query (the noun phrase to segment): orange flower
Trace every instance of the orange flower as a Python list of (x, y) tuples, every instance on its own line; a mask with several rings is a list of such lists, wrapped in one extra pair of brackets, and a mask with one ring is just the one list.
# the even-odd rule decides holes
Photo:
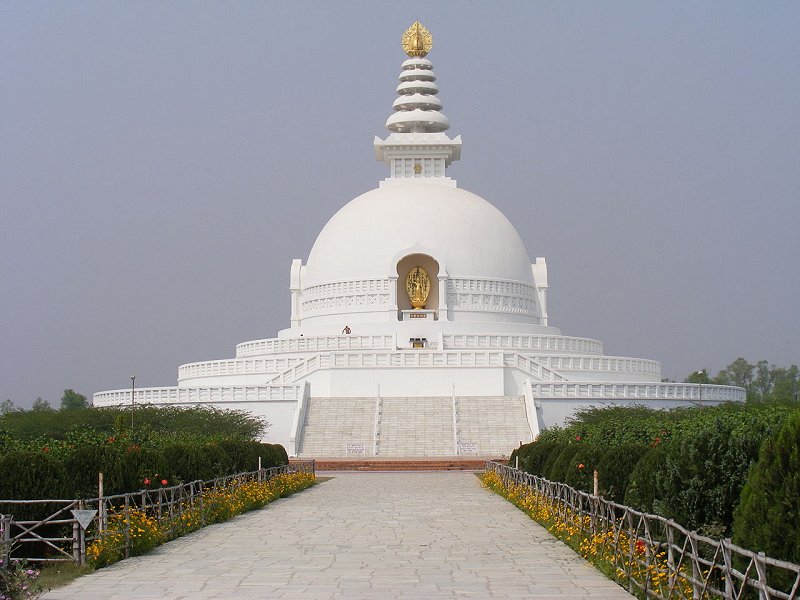
[(578, 469), (584, 469), (585, 467), (586, 466), (582, 463), (579, 463), (577, 466)]

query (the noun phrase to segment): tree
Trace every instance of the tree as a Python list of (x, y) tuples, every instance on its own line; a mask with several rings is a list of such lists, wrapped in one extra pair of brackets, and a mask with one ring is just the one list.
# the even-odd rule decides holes
[(745, 388), (747, 392), (747, 399), (750, 400), (754, 398), (753, 379), (753, 372), (756, 367), (743, 358), (739, 357), (718, 374), (714, 379), (712, 383), (726, 385), (732, 385)]
[(800, 401), (800, 370), (797, 365), (791, 365), (788, 369), (780, 368), (774, 369), (774, 381), (772, 399), (778, 402), (796, 402)]
[(11, 399), (6, 399), (0, 403), (0, 415), (4, 415), (16, 411), (17, 408)]
[(40, 397), (37, 397), (33, 403), (31, 409), (33, 411), (49, 411), (53, 410), (51, 406), (48, 401), (44, 400)]
[(771, 368), (766, 360), (761, 360), (756, 363), (755, 368), (756, 373), (753, 385), (756, 393), (761, 401), (768, 401), (771, 397), (773, 390), (773, 386), (775, 381), (777, 368), (773, 364)]
[(691, 373), (691, 374), (684, 379), (684, 383), (705, 384), (710, 384), (712, 381), (706, 369), (695, 371)]
[(86, 408), (89, 406), (86, 398), (84, 395), (78, 393), (71, 389), (65, 389), (62, 397), (60, 406), (61, 410), (68, 410)]
[(792, 417), (787, 420), (777, 434), (766, 440), (762, 446), (758, 458), (742, 491), (740, 503), (735, 512), (734, 521), (734, 542), (755, 551), (762, 551), (775, 558), (795, 562), (800, 561), (800, 466), (800, 411), (795, 411)]

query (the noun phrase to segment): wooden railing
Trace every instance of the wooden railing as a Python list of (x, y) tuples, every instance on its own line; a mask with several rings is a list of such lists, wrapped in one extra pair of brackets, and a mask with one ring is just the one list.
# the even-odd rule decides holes
[[(105, 532), (110, 513), (124, 514), (123, 549), (127, 558), (130, 547), (130, 513), (134, 510), (142, 511), (166, 528), (166, 532), (170, 535), (182, 512), (203, 502), (203, 493), (211, 489), (234, 487), (253, 481), (267, 481), (280, 474), (315, 472), (315, 461), (304, 461), (276, 467), (231, 475), (205, 481), (199, 480), (173, 486), (154, 489), (144, 489), (136, 492), (76, 500), (45, 499), (41, 500), (0, 500), (0, 558), (13, 561), (25, 559), (30, 562), (73, 562), (85, 564), (87, 542), (91, 542)], [(18, 519), (13, 517), (13, 511), (38, 511), (43, 515), (35, 519)], [(79, 517), (72, 511), (91, 511), (95, 513), (89, 522), (81, 525)], [(92, 524), (93, 533), (89, 535), (87, 531)]]
[[(768, 557), (733, 544), (730, 539), (713, 539), (690, 530), (667, 518), (642, 512), (575, 489), (562, 483), (550, 481), (493, 461), (487, 461), (486, 470), (497, 473), (506, 485), (524, 486), (549, 505), (560, 518), (576, 525), (587, 536), (604, 536), (613, 552), (617, 574), (626, 582), (630, 592), (662, 600), (720, 598), (735, 600), (742, 598), (758, 598), (762, 600), (795, 600), (800, 598), (800, 565)], [(783, 589), (776, 589), (775, 578), (787, 583)]]

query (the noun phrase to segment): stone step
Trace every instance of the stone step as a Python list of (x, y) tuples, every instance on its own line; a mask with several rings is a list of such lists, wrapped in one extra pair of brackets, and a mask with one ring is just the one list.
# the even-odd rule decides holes
[(484, 470), (487, 459), (481, 458), (473, 458), (467, 459), (460, 457), (450, 457), (437, 459), (401, 458), (391, 460), (381, 459), (323, 458), (315, 460), (316, 470), (321, 471), (446, 471), (457, 470), (480, 471)]
[[(357, 458), (372, 458), (376, 450), (378, 458), (427, 457), (449, 457), (459, 451), (465, 456), (507, 455), (522, 442), (531, 441), (523, 397), (456, 397), (456, 439), (453, 430), (453, 397), (410, 397), (382, 398), (380, 405), (376, 436), (375, 419), (376, 398), (322, 398), (312, 397), (309, 401), (298, 454), (304, 457), (348, 457), (348, 444), (363, 445), (364, 453), (358, 453)], [(455, 438), (460, 444), (457, 450)]]

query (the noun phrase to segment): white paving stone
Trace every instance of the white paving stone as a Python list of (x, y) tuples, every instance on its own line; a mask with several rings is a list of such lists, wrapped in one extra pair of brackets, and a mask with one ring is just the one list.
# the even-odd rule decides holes
[(129, 559), (83, 577), (43, 597), (48, 600), (137, 600), (155, 598), (171, 600), (264, 599), (455, 598), (590, 598), (619, 599), (632, 597), (503, 499), (482, 489), (475, 475), (459, 472), (400, 473), (334, 473), (331, 479), (292, 497), (219, 525), (215, 525), (165, 545), (146, 556)]

